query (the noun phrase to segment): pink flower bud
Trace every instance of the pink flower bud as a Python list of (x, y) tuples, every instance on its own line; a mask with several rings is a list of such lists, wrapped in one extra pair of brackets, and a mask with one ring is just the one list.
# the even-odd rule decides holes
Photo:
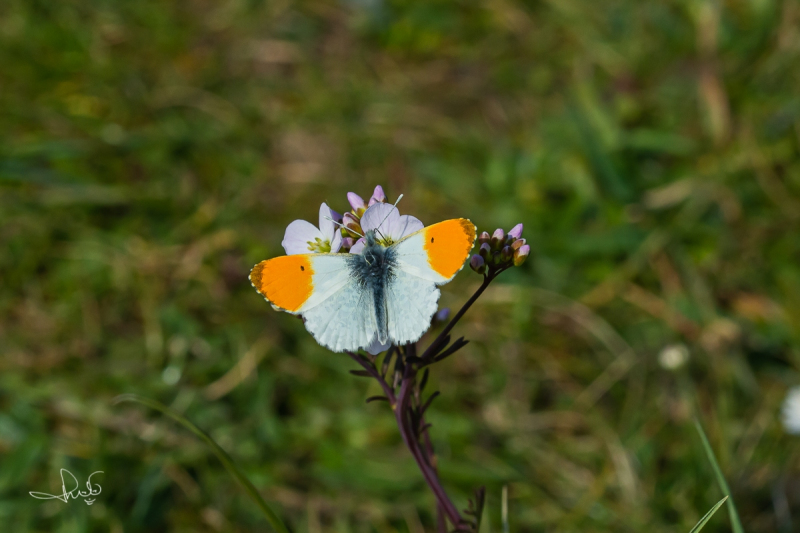
[(484, 273), (486, 269), (484, 258), (480, 255), (473, 255), (470, 260), (470, 267), (476, 272), (480, 274)]
[(511, 245), (511, 246), (514, 250), (518, 250), (520, 247), (526, 244), (526, 239), (522, 238), (514, 241)]
[(350, 236), (355, 238), (363, 234), (363, 232), (361, 228), (359, 219), (355, 217), (352, 213), (345, 213), (343, 219), (343, 224), (347, 229)]
[(516, 239), (520, 239), (522, 234), (523, 228), (523, 224), (520, 223), (515, 226), (508, 233), (508, 235), (512, 237), (516, 240)]
[(491, 239), (491, 237), (488, 232), (484, 231), (485, 232), (482, 232), (478, 238), (479, 245), (480, 244), (489, 243)]
[(377, 203), (382, 203), (386, 201), (386, 197), (382, 188), (379, 184), (375, 189), (372, 196), (369, 201), (369, 207)]
[(479, 252), (480, 256), (484, 259), (487, 259), (491, 253), (491, 248), (489, 244), (490, 243), (483, 243), (480, 247)]
[(491, 238), (491, 245), (494, 250), (499, 250), (503, 243), (505, 239), (505, 235), (502, 229), (496, 229)]
[[(366, 205), (363, 199), (357, 194), (352, 192), (347, 192), (347, 198), (354, 212), (359, 215), (363, 214), (363, 210), (366, 210)], [(358, 212), (361, 211), (361, 213)]]
[(526, 244), (517, 249), (514, 253), (514, 266), (518, 266), (522, 265), (530, 254), (530, 246)]

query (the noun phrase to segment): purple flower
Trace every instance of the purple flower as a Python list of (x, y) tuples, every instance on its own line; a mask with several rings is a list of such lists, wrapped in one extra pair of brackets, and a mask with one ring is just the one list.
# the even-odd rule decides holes
[(373, 194), (369, 201), (369, 205), (370, 207), (377, 203), (382, 203), (386, 201), (386, 197), (382, 188), (379, 184), (374, 190)]
[(508, 232), (508, 236), (511, 237), (516, 240), (517, 239), (521, 238), (522, 233), (523, 229), (523, 224), (521, 223), (515, 226)]
[(504, 232), (500, 227), (493, 232), (491, 239), (491, 244), (493, 249), (499, 249), (502, 244), (505, 240), (505, 236)]
[(304, 220), (296, 220), (289, 224), (286, 230), (282, 245), (288, 255), (315, 253), (338, 252), (341, 246), (342, 238), (341, 233), (331, 219), (335, 220), (341, 216), (322, 202), (319, 213), (319, 228)]
[(357, 216), (361, 216), (367, 207), (363, 199), (358, 194), (351, 192), (347, 192), (347, 198), (352, 208), (353, 212)]
[(343, 219), (343, 224), (348, 231), (349, 234), (354, 237), (354, 238), (358, 236), (363, 235), (363, 230), (362, 230), (359, 222), (359, 218), (351, 213), (345, 213)]
[(476, 272), (480, 274), (484, 273), (486, 269), (484, 258), (480, 255), (473, 255), (470, 260), (470, 267)]
[[(424, 226), (420, 220), (415, 217), (407, 215), (400, 215), (398, 209), (392, 205), (378, 202), (369, 207), (360, 220), (362, 232), (375, 231), (378, 241), (387, 246), (400, 240), (404, 237), (422, 229)], [(350, 253), (361, 253), (366, 242), (361, 238), (350, 248)]]
[(530, 253), (530, 246), (526, 244), (515, 251), (513, 255), (513, 262), (514, 266), (521, 266), (526, 260)]

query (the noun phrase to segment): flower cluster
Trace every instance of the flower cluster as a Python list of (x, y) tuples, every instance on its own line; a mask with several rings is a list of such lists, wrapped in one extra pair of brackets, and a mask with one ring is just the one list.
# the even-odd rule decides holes
[(363, 236), (369, 230), (378, 230), (383, 244), (388, 245), (423, 228), (422, 222), (413, 216), (405, 215), (401, 216), (394, 207), (387, 206), (386, 214), (377, 219), (363, 219), (367, 208), (377, 203), (386, 203), (386, 197), (382, 187), (378, 184), (369, 200), (365, 202), (362, 197), (352, 191), (346, 195), (352, 210), (341, 215), (332, 209), (325, 203), (321, 203), (319, 215), (319, 228), (304, 220), (295, 220), (287, 227), (282, 245), (288, 255), (312, 253), (361, 253), (365, 244)]
[(520, 222), (506, 234), (501, 228), (496, 229), (492, 235), (485, 231), (478, 237), (479, 253), (474, 255), (470, 258), (470, 267), (479, 274), (493, 274), (514, 266), (521, 266), (530, 254), (530, 248), (525, 239), (521, 238), (523, 226)]

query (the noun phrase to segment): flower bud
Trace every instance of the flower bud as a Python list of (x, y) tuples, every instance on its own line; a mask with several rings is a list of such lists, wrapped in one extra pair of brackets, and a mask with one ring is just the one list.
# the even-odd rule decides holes
[(386, 201), (386, 197), (381, 185), (377, 185), (374, 190), (372, 197), (373, 198), (380, 202), (384, 202)]
[(481, 245), (485, 243), (489, 243), (491, 239), (491, 237), (489, 233), (485, 231), (483, 232), (482, 232), (478, 238), (478, 243)]
[(480, 256), (484, 259), (488, 258), (491, 252), (491, 248), (489, 244), (487, 243), (482, 243), (480, 247), (479, 252)]
[(526, 239), (522, 238), (514, 241), (511, 245), (511, 246), (515, 251), (517, 250), (522, 246), (526, 244)]
[(496, 229), (491, 238), (491, 244), (492, 248), (496, 250), (500, 249), (500, 248), (503, 243), (505, 239), (505, 234), (501, 228)]
[(530, 246), (526, 244), (517, 249), (514, 253), (513, 260), (514, 266), (521, 266), (526, 260), (530, 253)]
[(357, 194), (352, 192), (348, 192), (347, 195), (348, 200), (355, 214), (360, 217), (366, 209), (366, 205), (363, 199)]
[(473, 255), (470, 260), (470, 267), (476, 272), (480, 274), (484, 273), (486, 269), (484, 258), (480, 255)]
[(444, 308), (440, 310), (434, 315), (434, 321), (437, 322), (443, 322), (447, 320), (449, 316), (450, 312), (450, 308)]
[(354, 238), (363, 234), (363, 232), (360, 225), (360, 221), (351, 213), (345, 213), (343, 219), (343, 224), (347, 229), (350, 236)]
[(509, 246), (505, 246), (502, 250), (500, 256), (502, 262), (507, 262), (512, 259), (515, 253), (515, 251)]
[(513, 239), (520, 239), (522, 234), (523, 228), (523, 224), (520, 223), (515, 226), (508, 233), (509, 236), (513, 237)]
[(353, 245), (355, 243), (355, 239), (351, 237), (344, 237), (342, 240), (341, 248), (345, 250), (349, 250)]

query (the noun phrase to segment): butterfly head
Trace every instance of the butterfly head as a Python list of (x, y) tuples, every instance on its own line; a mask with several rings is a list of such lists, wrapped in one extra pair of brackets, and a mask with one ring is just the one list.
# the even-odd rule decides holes
[(386, 254), (387, 244), (381, 237), (380, 233), (374, 230), (368, 230), (365, 235), (365, 240), (366, 242), (362, 254), (368, 264), (383, 263), (383, 260)]

